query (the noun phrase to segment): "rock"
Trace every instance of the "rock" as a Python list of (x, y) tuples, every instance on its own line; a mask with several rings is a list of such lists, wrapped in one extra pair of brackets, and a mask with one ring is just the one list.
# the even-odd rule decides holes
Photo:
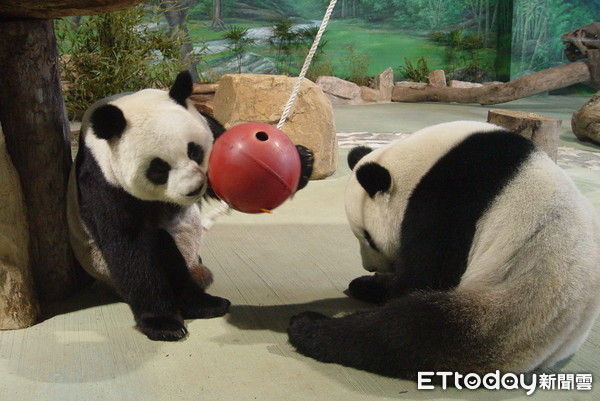
[(354, 99), (347, 99), (339, 97), (336, 96), (328, 93), (325, 93), (325, 95), (329, 100), (332, 105), (351, 105), (360, 104), (362, 103), (362, 99), (358, 98)]
[(451, 80), (447, 83), (449, 87), (458, 88), (467, 88), (482, 87), (483, 85), (484, 84), (462, 81), (455, 80)]
[(600, 144), (600, 92), (597, 92), (583, 107), (573, 114), (571, 122), (572, 129), (577, 138), (581, 140), (590, 141)]
[(373, 84), (374, 89), (378, 90), (379, 94), (379, 98), (378, 101), (387, 102), (391, 102), (392, 92), (394, 85), (394, 73), (392, 68), (388, 68), (380, 74), (375, 77)]
[(36, 323), (39, 311), (37, 300), (34, 290), (32, 278), (29, 268), (29, 237), (25, 206), (22, 196), (20, 183), (17, 173), (5, 148), (4, 137), (0, 130), (0, 329), (14, 329), (27, 327)]
[[(380, 102), (381, 100), (381, 95), (380, 91), (369, 87), (363, 86), (361, 88), (360, 86), (361, 92), (361, 97), (363, 101), (369, 103)], [(390, 95), (390, 101), (391, 99), (391, 93)]]
[(429, 84), (434, 87), (445, 87), (446, 85), (446, 79), (445, 75), (444, 70), (439, 69), (430, 72), (428, 77), (429, 81)]
[(422, 89), (428, 86), (428, 84), (423, 82), (402, 81), (397, 81), (399, 82), (395, 82), (394, 86), (406, 88), (417, 89)]
[(355, 83), (331, 76), (321, 76), (317, 79), (316, 83), (321, 89), (324, 92), (335, 96), (343, 99), (347, 99), (351, 100), (355, 99), (360, 96), (361, 90), (359, 86)]
[[(296, 79), (284, 76), (245, 74), (232, 74), (221, 77), (214, 101), (215, 118), (227, 128), (245, 122), (254, 121), (274, 124), (278, 122)], [(306, 146), (315, 153), (315, 161), (313, 174), (311, 178), (316, 179), (324, 178), (334, 173), (336, 169), (337, 159), (337, 145), (333, 115), (331, 104), (319, 86), (310, 81), (305, 79), (303, 83), (297, 100), (283, 129), (290, 137), (294, 143)]]

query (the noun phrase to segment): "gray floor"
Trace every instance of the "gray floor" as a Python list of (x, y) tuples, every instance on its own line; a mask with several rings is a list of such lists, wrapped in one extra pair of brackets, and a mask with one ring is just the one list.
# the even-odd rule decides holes
[[(340, 170), (329, 179), (312, 183), (271, 215), (252, 216), (237, 213), (223, 217), (207, 236), (205, 262), (213, 269), (216, 279), (212, 293), (230, 298), (234, 305), (227, 318), (189, 321), (190, 338), (178, 343), (151, 342), (134, 330), (131, 314), (126, 306), (101, 287), (94, 287), (67, 302), (53, 307), (57, 315), (29, 329), (0, 333), (0, 401), (185, 400), (324, 400), (443, 399), (501, 400), (526, 399), (522, 391), (505, 392), (457, 391), (417, 392), (413, 382), (385, 378), (348, 368), (317, 362), (299, 355), (288, 345), (284, 331), (290, 315), (309, 309), (335, 314), (354, 310), (365, 306), (344, 296), (342, 292), (350, 280), (362, 273), (357, 244), (346, 224), (343, 208), (343, 193), (348, 174), (344, 161), (347, 149), (340, 149)], [(486, 109), (478, 106), (393, 104), (388, 105), (341, 107), (336, 109), (338, 131), (409, 132), (431, 123), (461, 119), (484, 119)], [(600, 326), (597, 322), (591, 336), (578, 353), (561, 367), (562, 371), (599, 373)], [(566, 117), (583, 99), (540, 98), (518, 102), (504, 106)], [(600, 210), (599, 172), (575, 166), (567, 170)], [(600, 399), (600, 392), (538, 392), (533, 399)], [(565, 129), (563, 144), (573, 144), (573, 140)], [(598, 147), (577, 145), (596, 153)]]

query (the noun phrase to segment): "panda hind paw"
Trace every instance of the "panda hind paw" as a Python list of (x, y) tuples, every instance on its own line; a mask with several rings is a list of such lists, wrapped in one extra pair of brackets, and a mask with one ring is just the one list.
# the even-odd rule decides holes
[(203, 294), (197, 296), (192, 299), (184, 300), (180, 306), (183, 317), (190, 319), (205, 319), (219, 317), (225, 315), (229, 310), (231, 303), (227, 299), (203, 293)]
[(156, 341), (177, 341), (187, 337), (188, 332), (181, 318), (174, 316), (149, 316), (147, 317), (143, 317), (138, 320), (137, 328), (151, 340)]
[(319, 313), (307, 311), (296, 315), (291, 318), (287, 331), (289, 341), (299, 353), (316, 359), (323, 362), (333, 362), (327, 350), (331, 342), (329, 337), (322, 323), (329, 321), (330, 318)]

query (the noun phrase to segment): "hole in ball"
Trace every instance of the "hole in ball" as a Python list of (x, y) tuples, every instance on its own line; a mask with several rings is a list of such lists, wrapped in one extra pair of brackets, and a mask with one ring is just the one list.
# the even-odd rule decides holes
[(268, 134), (262, 131), (255, 134), (256, 138), (261, 141), (267, 141), (268, 139)]

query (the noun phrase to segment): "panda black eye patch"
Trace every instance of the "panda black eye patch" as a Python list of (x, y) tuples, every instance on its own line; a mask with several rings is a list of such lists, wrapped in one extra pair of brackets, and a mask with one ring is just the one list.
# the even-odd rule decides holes
[(204, 149), (199, 145), (193, 142), (189, 142), (188, 145), (187, 154), (189, 158), (199, 164), (202, 164), (204, 157)]
[(166, 184), (168, 180), (169, 173), (171, 166), (165, 161), (159, 158), (153, 158), (146, 172), (146, 176), (148, 180), (155, 184), (160, 185)]
[(370, 234), (367, 230), (364, 230), (363, 233), (365, 239), (369, 245), (372, 249), (378, 252), (380, 252), (378, 248), (374, 242)]

